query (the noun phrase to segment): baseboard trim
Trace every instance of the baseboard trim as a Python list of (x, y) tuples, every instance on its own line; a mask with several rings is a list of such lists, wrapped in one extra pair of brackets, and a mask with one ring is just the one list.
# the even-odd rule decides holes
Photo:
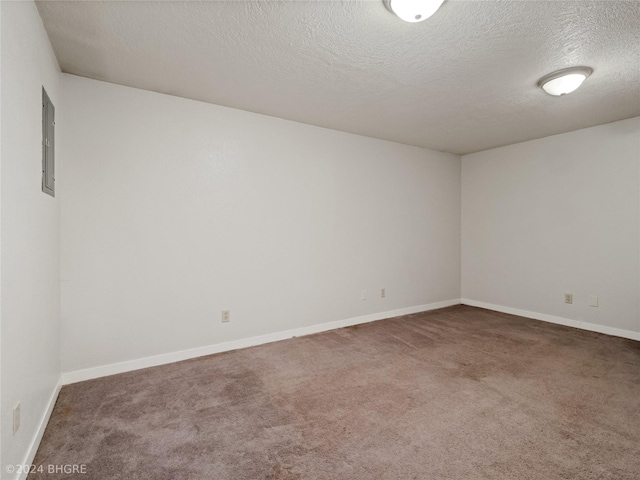
[(464, 305), (477, 307), (504, 313), (520, 316), (571, 327), (625, 338), (640, 341), (640, 332), (636, 332), (612, 327), (580, 321), (525, 310), (482, 302), (470, 299), (462, 298), (460, 302)]
[[(30, 445), (22, 465), (30, 465), (32, 464), (44, 434), (52, 413), (62, 385), (62, 377), (60, 377), (51, 395), (46, 409)], [(27, 478), (28, 472), (23, 472), (15, 477), (18, 480), (24, 480)]]
[(255, 346), (296, 337), (303, 336), (394, 317), (438, 309), (461, 304), (460, 298), (450, 300), (361, 316), (304, 327), (212, 345), (153, 356), (91, 368), (62, 373), (62, 385), (70, 384), (102, 377), (180, 361), (213, 354)]

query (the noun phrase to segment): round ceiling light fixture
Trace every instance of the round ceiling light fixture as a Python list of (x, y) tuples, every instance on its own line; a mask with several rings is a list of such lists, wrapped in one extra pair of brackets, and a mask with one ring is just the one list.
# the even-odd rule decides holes
[(572, 92), (579, 88), (584, 81), (593, 71), (590, 67), (572, 67), (559, 70), (544, 76), (539, 80), (538, 85), (547, 93), (554, 96), (561, 96)]
[(423, 21), (432, 16), (440, 7), (445, 0), (383, 0), (384, 4), (388, 10), (395, 14), (404, 21), (414, 23)]

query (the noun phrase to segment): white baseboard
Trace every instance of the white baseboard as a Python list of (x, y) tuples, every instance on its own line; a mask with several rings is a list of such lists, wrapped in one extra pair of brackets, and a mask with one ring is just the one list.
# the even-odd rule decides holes
[[(62, 384), (62, 378), (60, 378), (51, 395), (46, 409), (42, 417), (28, 450), (22, 465), (31, 465), (34, 459), (47, 426), (59, 394)], [(18, 480), (24, 480), (27, 478), (28, 472), (23, 472), (15, 477)]]
[(63, 373), (62, 378), (62, 385), (70, 384), (115, 374), (166, 364), (212, 354), (250, 347), (287, 339), (370, 322), (384, 319), (442, 308), (460, 304), (460, 299), (445, 301), (373, 314), (304, 327), (233, 341), (159, 355)]
[(640, 341), (640, 332), (631, 331), (612, 327), (580, 321), (524, 310), (467, 299), (464, 298), (460, 300), (462, 304), (500, 312), (534, 319), (566, 326), (616, 336)]

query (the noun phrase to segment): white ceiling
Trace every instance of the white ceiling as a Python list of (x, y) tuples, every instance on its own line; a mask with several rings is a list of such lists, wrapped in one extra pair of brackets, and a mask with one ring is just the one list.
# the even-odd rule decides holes
[[(354, 1), (125, 1), (38, 2), (38, 7), (63, 72), (246, 110), (339, 130), (459, 154), (463, 154), (640, 115), (640, 3), (636, 1), (447, 1), (432, 18), (417, 24), (404, 23), (384, 8), (382, 0)], [(539, 78), (553, 70), (578, 65), (593, 67), (594, 73), (575, 94), (553, 98), (535, 86)]]

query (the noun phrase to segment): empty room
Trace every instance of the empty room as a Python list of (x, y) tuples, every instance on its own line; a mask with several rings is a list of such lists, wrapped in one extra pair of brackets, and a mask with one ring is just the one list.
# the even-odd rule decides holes
[(1, 479), (190, 480), (396, 480), (637, 480), (640, 476), (640, 1), (392, 0), (66, 1), (0, 0), (0, 341)]

